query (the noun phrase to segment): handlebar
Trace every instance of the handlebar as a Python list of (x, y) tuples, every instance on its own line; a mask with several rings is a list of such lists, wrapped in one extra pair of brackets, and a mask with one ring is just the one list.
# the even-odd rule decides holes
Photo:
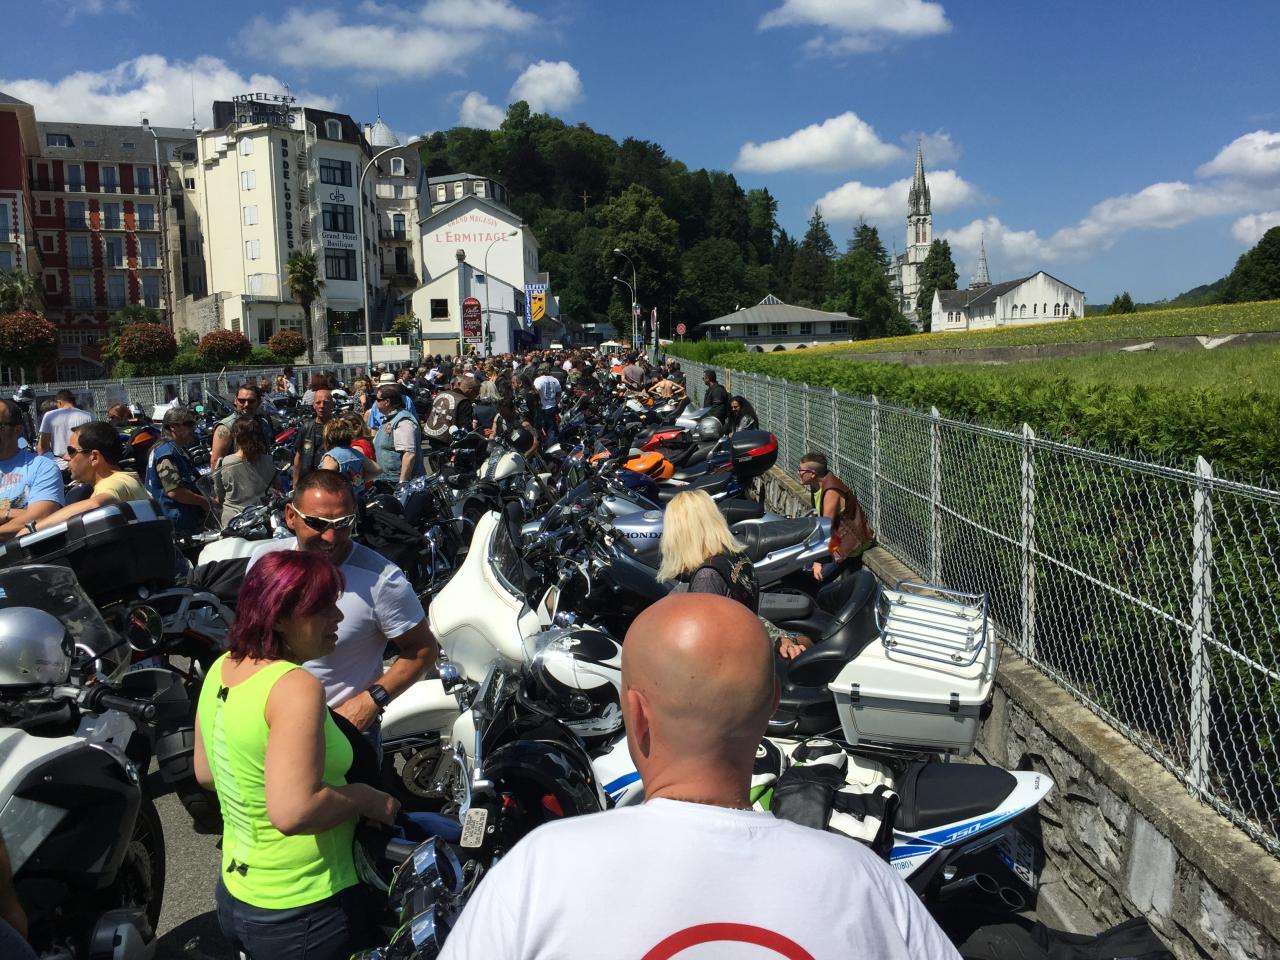
[(140, 721), (150, 721), (154, 719), (157, 708), (154, 702), (125, 697), (112, 692), (112, 688), (102, 685), (94, 685), (87, 688), (70, 688), (69, 692), (80, 707), (91, 712), (100, 713), (110, 710), (115, 710)]

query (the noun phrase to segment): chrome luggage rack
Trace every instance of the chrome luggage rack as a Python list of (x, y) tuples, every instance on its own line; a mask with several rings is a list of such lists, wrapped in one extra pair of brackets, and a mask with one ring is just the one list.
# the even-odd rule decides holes
[(883, 588), (875, 613), (882, 645), (890, 652), (951, 665), (968, 666), (977, 661), (987, 641), (989, 628), (986, 594), (963, 592), (917, 581), (899, 581), (893, 589)]

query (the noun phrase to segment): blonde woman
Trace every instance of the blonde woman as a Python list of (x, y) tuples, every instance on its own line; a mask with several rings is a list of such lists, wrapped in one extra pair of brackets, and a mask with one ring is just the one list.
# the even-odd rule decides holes
[[(660, 546), (662, 560), (657, 579), (666, 582), (675, 581), (680, 589), (693, 593), (710, 593), (728, 597), (745, 605), (754, 613), (758, 611), (759, 588), (752, 563), (745, 553), (745, 548), (732, 534), (727, 522), (710, 496), (701, 490), (678, 493), (667, 506)], [(760, 619), (782, 658), (793, 659), (813, 644), (806, 638), (786, 634), (768, 621)]]
[[(324, 427), (324, 438), (326, 450), (319, 468), (338, 472), (349, 479), (357, 491), (363, 491), (367, 483), (381, 473), (381, 468), (376, 462), (366, 457), (358, 450), (353, 448), (353, 444), (359, 437), (363, 421), (344, 415), (332, 419)], [(359, 421), (359, 426), (352, 421)]]

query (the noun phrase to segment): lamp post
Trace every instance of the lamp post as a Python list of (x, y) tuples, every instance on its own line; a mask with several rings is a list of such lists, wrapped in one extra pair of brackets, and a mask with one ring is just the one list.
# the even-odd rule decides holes
[(487, 266), (489, 253), (493, 245), (506, 239), (517, 236), (518, 230), (513, 230), (495, 238), (486, 248), (484, 256), (485, 299), (484, 335), (485, 339), (485, 352), (487, 357), (492, 354), (492, 343), (490, 321), (490, 291), (491, 278)]
[[(422, 140), (422, 136), (415, 136), (404, 144), (388, 147), (380, 151), (364, 164), (357, 182), (357, 223), (358, 245), (360, 249), (360, 276), (365, 337), (367, 370), (372, 370), (373, 366), (371, 331), (371, 319), (369, 313), (367, 271), (367, 252), (365, 248), (364, 229), (363, 182), (368, 171), (380, 157), (388, 153), (414, 144)], [(312, 322), (309, 316), (305, 321), (308, 325)], [(376, 198), (374, 206), (376, 212)]]
[(632, 335), (631, 340), (632, 349), (636, 349), (637, 298), (638, 283), (636, 277), (636, 272), (633, 260), (623, 251), (619, 248), (614, 248), (614, 253), (624, 258), (630, 265), (633, 276), (632, 283), (629, 288), (631, 291), (631, 301)]
[(170, 267), (168, 251), (168, 229), (165, 211), (165, 190), (162, 190), (162, 171), (160, 162), (159, 137), (147, 118), (143, 118), (142, 125), (153, 136), (155, 156), (155, 189), (158, 200), (158, 212), (160, 231), (160, 244), (162, 296), (169, 326), (174, 326), (173, 305), (170, 293), (169, 271)]
[(632, 328), (631, 347), (635, 350), (635, 307), (636, 301), (634, 287), (618, 276), (614, 275), (611, 280), (622, 284), (629, 290), (632, 308)]
[(723, 340), (727, 341), (729, 333), (732, 329), (730, 325), (720, 325), (718, 329), (721, 331)]

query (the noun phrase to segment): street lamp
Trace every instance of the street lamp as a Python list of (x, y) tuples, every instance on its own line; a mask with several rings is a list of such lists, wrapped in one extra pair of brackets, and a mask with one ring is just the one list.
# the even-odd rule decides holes
[(636, 300), (634, 287), (618, 276), (614, 275), (611, 280), (622, 284), (629, 290), (632, 307), (632, 334), (631, 343), (632, 349), (635, 349), (635, 310)]
[(518, 230), (513, 230), (495, 238), (487, 247), (484, 256), (485, 300), (485, 321), (484, 325), (485, 347), (486, 356), (491, 355), (492, 351), (492, 344), (490, 324), (490, 291), (491, 278), (487, 266), (489, 253), (493, 245), (505, 239), (517, 236)]
[(632, 348), (636, 349), (637, 317), (637, 297), (638, 283), (636, 277), (636, 272), (633, 260), (624, 252), (619, 248), (614, 248), (613, 252), (627, 260), (631, 268), (633, 276), (632, 283), (629, 288), (631, 290)]
[[(371, 331), (371, 319), (369, 313), (367, 271), (367, 253), (365, 248), (364, 231), (363, 181), (368, 171), (380, 157), (388, 153), (424, 140), (422, 136), (414, 136), (405, 143), (383, 149), (373, 156), (362, 168), (357, 184), (357, 223), (358, 243), (360, 250), (360, 275), (365, 337), (367, 370), (372, 370), (373, 366)], [(309, 326), (312, 318), (306, 317), (305, 321)], [(376, 199), (374, 207), (376, 213)]]
[(720, 325), (718, 329), (722, 332), (722, 339), (727, 341), (729, 333), (732, 329), (730, 325)]

